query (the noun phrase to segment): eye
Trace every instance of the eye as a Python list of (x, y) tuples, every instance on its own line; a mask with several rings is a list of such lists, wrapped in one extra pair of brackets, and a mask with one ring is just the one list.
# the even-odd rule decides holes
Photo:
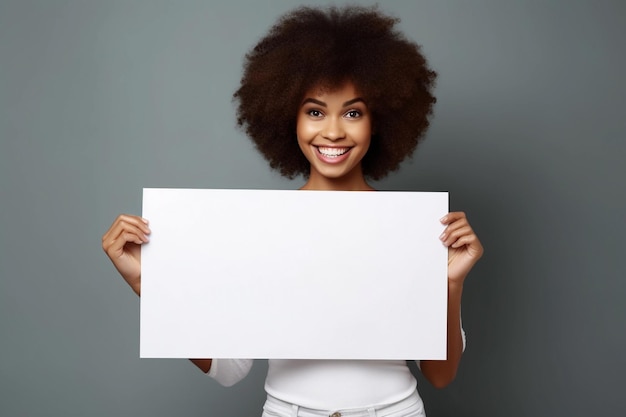
[(345, 113), (345, 117), (348, 118), (358, 118), (361, 116), (361, 112), (358, 110), (349, 110), (349, 111)]
[(320, 111), (316, 109), (311, 109), (306, 112), (307, 114), (308, 115), (315, 118), (319, 118), (323, 116), (323, 113)]

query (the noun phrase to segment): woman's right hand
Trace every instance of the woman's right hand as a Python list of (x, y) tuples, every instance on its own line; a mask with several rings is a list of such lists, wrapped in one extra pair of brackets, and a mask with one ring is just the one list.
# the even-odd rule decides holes
[[(141, 245), (149, 241), (148, 236), (150, 233), (147, 220), (141, 217), (132, 215), (121, 214), (115, 220), (111, 226), (105, 233), (102, 238), (102, 246), (105, 252), (111, 260), (118, 271), (135, 292), (140, 296), (141, 290)], [(212, 364), (212, 359), (191, 359), (192, 362), (205, 373), (209, 372)]]
[(135, 292), (140, 296), (141, 284), (141, 252), (140, 245), (147, 242), (150, 231), (148, 225), (148, 221), (138, 216), (120, 214), (115, 220), (111, 226), (102, 237), (102, 246), (104, 251), (111, 260), (118, 271)]

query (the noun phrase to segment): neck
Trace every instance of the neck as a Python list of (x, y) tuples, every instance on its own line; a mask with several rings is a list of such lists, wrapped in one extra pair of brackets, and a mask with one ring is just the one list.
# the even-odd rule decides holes
[(329, 178), (322, 175), (318, 172), (314, 170), (311, 171), (308, 181), (301, 188), (301, 190), (315, 190), (338, 191), (371, 191), (375, 190), (366, 181), (360, 169), (355, 169), (348, 175), (343, 176), (339, 178)]

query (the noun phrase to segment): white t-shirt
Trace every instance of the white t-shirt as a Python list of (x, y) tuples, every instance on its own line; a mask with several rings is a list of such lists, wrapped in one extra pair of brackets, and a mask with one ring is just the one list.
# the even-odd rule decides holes
[[(268, 373), (265, 384), (265, 389), (268, 394), (283, 401), (309, 408), (324, 410), (358, 408), (394, 403), (406, 398), (415, 391), (417, 383), (404, 360), (286, 360), (270, 359)], [(249, 359), (213, 359), (209, 375), (223, 385), (230, 386), (244, 378), (250, 370), (253, 361)], [(461, 329), (464, 350), (466, 341), (463, 329)]]

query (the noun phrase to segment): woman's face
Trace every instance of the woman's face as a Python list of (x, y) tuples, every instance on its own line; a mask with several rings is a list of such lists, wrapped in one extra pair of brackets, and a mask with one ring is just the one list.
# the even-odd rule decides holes
[(311, 165), (310, 182), (318, 179), (352, 181), (363, 181), (361, 162), (369, 147), (371, 139), (371, 117), (367, 105), (359, 95), (352, 83), (347, 83), (338, 89), (331, 91), (314, 88), (306, 93), (299, 109), (297, 119), (297, 137), (300, 148)]

